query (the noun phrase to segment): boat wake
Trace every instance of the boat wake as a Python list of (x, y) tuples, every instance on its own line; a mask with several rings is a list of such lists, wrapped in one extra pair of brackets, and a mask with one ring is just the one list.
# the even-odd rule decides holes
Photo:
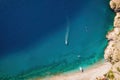
[(67, 19), (67, 24), (65, 37), (65, 45), (68, 46), (69, 44), (69, 30), (70, 26), (69, 28), (69, 23)]
[(69, 28), (68, 26), (66, 31), (65, 38), (65, 45), (68, 45), (69, 43), (68, 38), (69, 40)]

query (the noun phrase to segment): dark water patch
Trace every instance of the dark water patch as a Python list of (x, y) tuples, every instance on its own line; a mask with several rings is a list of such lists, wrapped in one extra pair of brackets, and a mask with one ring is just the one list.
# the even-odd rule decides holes
[(48, 36), (52, 33), (56, 32), (65, 27), (63, 26), (60, 27), (60, 25), (63, 25), (66, 21), (66, 15), (73, 17), (79, 8), (79, 7), (83, 8), (82, 7), (85, 2), (86, 1), (72, 0), (71, 1), (65, 0), (59, 0), (61, 1), (55, 0), (51, 0), (53, 1), (47, 0), (26, 0), (11, 0), (13, 1), (5, 0), (1, 0), (0, 5), (0, 26), (0, 51), (1, 55), (11, 51), (18, 51), (26, 49), (26, 47), (27, 47), (39, 41), (40, 42), (44, 41), (44, 38)]

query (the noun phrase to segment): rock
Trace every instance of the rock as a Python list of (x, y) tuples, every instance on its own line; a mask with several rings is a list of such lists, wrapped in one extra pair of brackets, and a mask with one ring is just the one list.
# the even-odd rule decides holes
[(114, 27), (119, 27), (120, 29), (120, 12), (118, 13), (116, 13), (116, 15), (114, 19)]
[(116, 13), (116, 15), (114, 19), (114, 26), (113, 30), (109, 31), (107, 35), (106, 36), (109, 41), (107, 48), (106, 47), (105, 52), (104, 56), (105, 60), (111, 63), (112, 64), (112, 68), (111, 69), (114, 75), (115, 79), (113, 80), (120, 80), (120, 0), (111, 0), (110, 2), (110, 6)]
[(120, 12), (120, 0), (111, 0), (110, 3), (110, 7), (116, 12)]
[(113, 64), (113, 65), (118, 62), (120, 62), (120, 0), (111, 0), (110, 2), (110, 6), (116, 13), (116, 15), (114, 19), (114, 28), (111, 32), (110, 30), (106, 36), (109, 41), (107, 48), (105, 50), (104, 58), (109, 62)]
[(112, 70), (114, 73), (116, 80), (119, 80), (120, 78), (120, 62), (117, 62), (114, 66), (113, 64)]
[(110, 6), (112, 10), (113, 8), (113, 11), (116, 7), (115, 1), (114, 3), (112, 0), (110, 2)]
[(107, 48), (105, 50), (104, 58), (108, 61), (113, 64), (119, 61), (120, 61), (120, 28), (114, 28), (112, 31), (108, 32), (107, 36), (106, 37), (108, 38), (109, 42)]

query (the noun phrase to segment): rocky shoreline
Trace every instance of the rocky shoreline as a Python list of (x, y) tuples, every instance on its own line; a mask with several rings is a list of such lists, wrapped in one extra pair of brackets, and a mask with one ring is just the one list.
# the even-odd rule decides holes
[(120, 80), (120, 0), (111, 0), (110, 2), (110, 6), (112, 10), (115, 10), (113, 11), (117, 14), (116, 15), (114, 19), (114, 24), (113, 22), (114, 26), (113, 24), (114, 27), (113, 30), (109, 31), (107, 35), (106, 36), (109, 41), (108, 44), (107, 49), (106, 47), (104, 57), (106, 61), (111, 63), (112, 65), (111, 70), (113, 74), (114, 79), (111, 80)]

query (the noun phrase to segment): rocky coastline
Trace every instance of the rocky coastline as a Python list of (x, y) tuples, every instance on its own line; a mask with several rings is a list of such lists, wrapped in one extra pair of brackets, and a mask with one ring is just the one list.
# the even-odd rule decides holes
[(110, 0), (110, 5), (111, 9), (115, 12), (116, 16), (115, 15), (113, 26), (114, 26), (113, 30), (109, 31), (107, 35), (106, 34), (106, 38), (108, 39), (109, 42), (108, 43), (107, 49), (106, 47), (104, 57), (106, 61), (112, 64), (111, 70), (110, 70), (113, 74), (113, 79), (111, 80), (120, 80), (120, 0)]

